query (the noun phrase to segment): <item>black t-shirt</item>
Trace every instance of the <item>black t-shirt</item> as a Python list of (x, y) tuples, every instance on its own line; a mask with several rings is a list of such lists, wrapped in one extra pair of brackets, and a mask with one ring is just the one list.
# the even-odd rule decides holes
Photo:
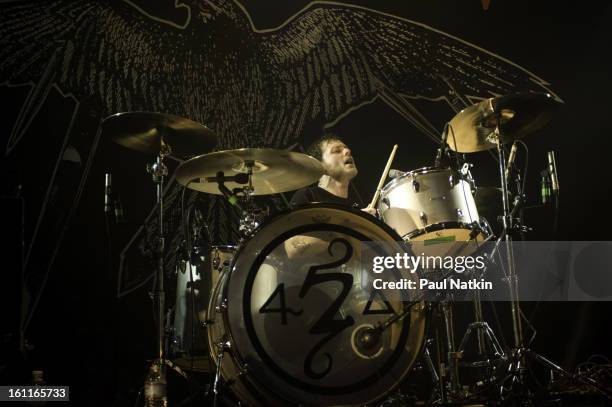
[(310, 186), (312, 187), (303, 188), (295, 192), (291, 199), (291, 205), (293, 208), (310, 203), (328, 203), (344, 205), (351, 207), (361, 208), (363, 205), (359, 196), (350, 187), (349, 190), (348, 198), (339, 197), (318, 186)]

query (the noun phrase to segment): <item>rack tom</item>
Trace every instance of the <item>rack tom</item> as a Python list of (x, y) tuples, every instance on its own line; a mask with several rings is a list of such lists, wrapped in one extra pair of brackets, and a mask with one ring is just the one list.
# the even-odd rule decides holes
[[(487, 236), (480, 224), (479, 214), (472, 194), (471, 185), (462, 174), (447, 168), (426, 167), (406, 173), (387, 184), (382, 190), (378, 208), (384, 222), (391, 226), (404, 240), (422, 243), (428, 254), (448, 254), (449, 243), (461, 243), (459, 250), (453, 250), (453, 254), (468, 254), (474, 252), (480, 242), (486, 240)], [(445, 248), (443, 253), (436, 253), (435, 246), (444, 243), (448, 244), (438, 246)]]

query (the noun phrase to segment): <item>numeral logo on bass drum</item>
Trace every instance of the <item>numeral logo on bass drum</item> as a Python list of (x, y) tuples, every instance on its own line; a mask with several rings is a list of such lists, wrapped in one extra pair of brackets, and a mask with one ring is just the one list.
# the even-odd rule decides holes
[(336, 244), (344, 246), (345, 252), (344, 256), (336, 261), (325, 264), (311, 266), (305, 279), (299, 294), (299, 298), (304, 298), (312, 286), (333, 281), (342, 283), (342, 290), (338, 296), (309, 331), (310, 334), (328, 334), (308, 352), (304, 364), (304, 373), (309, 377), (313, 379), (320, 379), (329, 373), (333, 363), (330, 353), (323, 353), (327, 360), (327, 366), (322, 372), (315, 372), (312, 367), (314, 358), (324, 345), (345, 329), (354, 324), (354, 319), (349, 315), (343, 319), (338, 320), (333, 318), (338, 312), (349, 292), (353, 283), (353, 275), (344, 273), (319, 273), (319, 271), (338, 267), (344, 264), (352, 257), (353, 249), (349, 242), (346, 239), (338, 238), (331, 241), (328, 247), (328, 253), (333, 256), (333, 248)]
[[(287, 325), (287, 312), (295, 316), (298, 316), (302, 314), (303, 310), (296, 311), (290, 308), (286, 308), (285, 292), (284, 287), (284, 283), (280, 283), (277, 287), (266, 302), (263, 304), (259, 310), (259, 313), (263, 314), (268, 313), (274, 313), (281, 312), (281, 325)], [(271, 308), (269, 307), (274, 300), (276, 296), (279, 296), (280, 308)]]

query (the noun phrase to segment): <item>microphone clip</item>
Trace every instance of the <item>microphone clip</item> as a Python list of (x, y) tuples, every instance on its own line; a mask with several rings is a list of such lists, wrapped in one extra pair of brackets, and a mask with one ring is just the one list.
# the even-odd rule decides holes
[(221, 192), (231, 205), (237, 207), (242, 213), (244, 210), (240, 202), (238, 195), (237, 195), (224, 185), (225, 180), (231, 178), (234, 180), (234, 177), (225, 177), (223, 171), (218, 171), (215, 179), (217, 183), (219, 191)]
[(440, 146), (437, 150), (437, 153), (435, 159), (434, 166), (439, 169), (442, 165), (445, 167), (449, 166), (449, 162), (448, 149), (449, 151), (447, 140), (448, 137), (449, 123), (446, 123), (440, 140)]

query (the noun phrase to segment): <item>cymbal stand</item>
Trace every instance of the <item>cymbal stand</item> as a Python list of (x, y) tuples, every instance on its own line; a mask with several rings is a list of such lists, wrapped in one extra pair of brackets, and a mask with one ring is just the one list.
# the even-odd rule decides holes
[(505, 232), (504, 234), (508, 271), (507, 280), (509, 286), (513, 326), (514, 348), (519, 350), (523, 345), (523, 336), (520, 312), (520, 306), (518, 300), (518, 279), (515, 266), (513, 247), (513, 243), (511, 233), (513, 226), (513, 218), (510, 210), (508, 188), (506, 176), (506, 158), (501, 139), (501, 113), (497, 112), (497, 125), (493, 135), (496, 144), (499, 160), (499, 166), (502, 194), (503, 211), (502, 220), (502, 224)]
[[(219, 190), (230, 203), (238, 208), (241, 212), (240, 225), (241, 239), (247, 238), (252, 233), (256, 226), (253, 210), (252, 197), (254, 190), (252, 180), (254, 161), (247, 160), (244, 164), (247, 169), (247, 185), (239, 190), (244, 194), (243, 201), (244, 205), (240, 203), (236, 194), (237, 190), (232, 191), (224, 185), (224, 181), (233, 181), (241, 184), (245, 183), (243, 177), (244, 174), (235, 176), (224, 176), (223, 171), (219, 171), (216, 175), (216, 180)], [(220, 389), (222, 376), (222, 364), (225, 353), (230, 349), (231, 344), (224, 336), (216, 344), (217, 352), (215, 362), (216, 365), (212, 388), (213, 394), (213, 407), (217, 407), (220, 396)], [(227, 308), (227, 300), (224, 300), (217, 308), (220, 313), (223, 308)]]
[(255, 207), (253, 201), (254, 188), (252, 182), (253, 170), (255, 163), (251, 160), (247, 160), (244, 164), (247, 169), (248, 181), (247, 185), (241, 189), (244, 195), (243, 199), (245, 208), (240, 219), (239, 230), (241, 234), (241, 238), (247, 238), (252, 235), (254, 231), (258, 226), (257, 219), (256, 221)]
[(531, 402), (532, 395), (525, 382), (525, 373), (527, 369), (527, 357), (534, 359), (549, 369), (559, 374), (581, 382), (594, 388), (607, 397), (612, 401), (612, 390), (606, 388), (591, 378), (578, 374), (572, 374), (541, 355), (526, 347), (524, 343), (521, 316), (521, 312), (518, 293), (518, 277), (514, 258), (512, 234), (515, 228), (513, 220), (517, 207), (522, 203), (522, 197), (518, 197), (514, 208), (510, 211), (508, 187), (506, 177), (506, 161), (505, 152), (502, 146), (502, 135), (501, 130), (502, 112), (496, 112), (496, 127), (494, 131), (489, 137), (493, 139), (496, 144), (499, 160), (499, 167), (502, 191), (503, 215), (502, 220), (503, 230), (493, 251), (498, 250), (498, 245), (503, 238), (505, 241), (507, 274), (506, 278), (510, 294), (511, 312), (513, 325), (514, 347), (510, 350), (508, 374), (502, 381), (500, 388), (500, 395), (502, 399), (505, 397), (504, 393), (507, 389), (504, 385), (507, 380), (511, 382), (510, 392), (518, 393), (519, 400)]
[[(145, 383), (145, 404), (152, 403), (156, 405), (166, 405), (167, 401), (166, 374), (166, 366), (173, 370), (186, 380), (190, 381), (189, 376), (170, 360), (166, 358), (166, 327), (164, 323), (165, 318), (164, 259), (165, 242), (164, 231), (164, 202), (163, 195), (165, 180), (168, 170), (164, 162), (165, 157), (171, 154), (171, 147), (164, 142), (162, 135), (159, 152), (154, 163), (147, 165), (146, 169), (156, 186), (156, 201), (158, 213), (158, 241), (156, 251), (156, 290), (149, 295), (155, 301), (157, 318), (156, 357), (151, 363), (148, 376)], [(158, 129), (161, 133), (163, 129)]]
[(165, 368), (166, 362), (164, 356), (165, 333), (164, 318), (165, 301), (164, 282), (164, 268), (163, 259), (165, 240), (164, 242), (163, 217), (164, 210), (163, 201), (163, 195), (164, 181), (168, 171), (163, 159), (170, 154), (170, 147), (165, 144), (162, 136), (160, 151), (154, 163), (147, 165), (147, 170), (156, 186), (156, 192), (158, 215), (158, 242), (156, 252), (156, 290), (151, 295), (156, 305), (157, 317), (157, 334), (156, 359), (153, 360), (150, 367), (150, 377), (145, 384), (145, 400), (147, 397), (147, 389), (149, 393), (148, 396), (154, 398), (166, 398), (166, 391)]

